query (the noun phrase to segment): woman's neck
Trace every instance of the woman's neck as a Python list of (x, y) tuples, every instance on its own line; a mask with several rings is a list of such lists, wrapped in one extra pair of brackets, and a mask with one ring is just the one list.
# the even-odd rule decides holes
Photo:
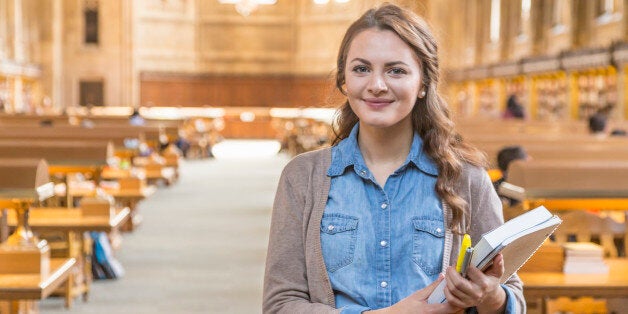
[(414, 133), (411, 127), (399, 125), (383, 129), (377, 128), (367, 127), (360, 125), (358, 140), (359, 147), (367, 166), (373, 173), (379, 184), (383, 187), (388, 177), (405, 162), (410, 150)]

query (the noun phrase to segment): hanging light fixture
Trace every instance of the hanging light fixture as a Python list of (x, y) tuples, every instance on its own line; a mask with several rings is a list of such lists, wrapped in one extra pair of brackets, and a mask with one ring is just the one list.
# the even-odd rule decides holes
[(223, 4), (234, 4), (237, 12), (243, 16), (249, 16), (253, 12), (261, 5), (271, 5), (275, 4), (278, 0), (217, 0)]

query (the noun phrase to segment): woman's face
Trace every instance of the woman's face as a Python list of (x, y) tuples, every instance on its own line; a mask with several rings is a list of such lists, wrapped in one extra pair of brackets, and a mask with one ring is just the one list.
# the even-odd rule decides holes
[(361, 32), (353, 40), (348, 51), (345, 72), (345, 85), (350, 106), (360, 120), (361, 126), (384, 128), (406, 124), (410, 127), (412, 123), (410, 114), (423, 88), (422, 83), (421, 67), (412, 49), (392, 31), (372, 28)]

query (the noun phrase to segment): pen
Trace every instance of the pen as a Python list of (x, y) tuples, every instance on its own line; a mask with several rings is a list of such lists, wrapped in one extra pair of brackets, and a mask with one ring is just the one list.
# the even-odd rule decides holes
[(462, 240), (458, 258), (456, 266), (456, 270), (459, 274), (461, 272), (467, 248), (471, 247), (471, 239), (469, 235), (465, 234)]
[(468, 267), (469, 266), (471, 261), (474, 248), (473, 247), (469, 247), (465, 250), (464, 255), (463, 262), (460, 273), (463, 278), (466, 278), (466, 275)]

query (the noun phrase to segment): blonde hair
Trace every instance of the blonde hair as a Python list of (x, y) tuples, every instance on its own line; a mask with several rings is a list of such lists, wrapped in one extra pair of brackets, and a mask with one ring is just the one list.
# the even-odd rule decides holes
[[(439, 174), (435, 188), (436, 192), (452, 210), (452, 219), (450, 227), (457, 233), (461, 233), (460, 226), (463, 217), (468, 214), (468, 203), (456, 194), (454, 188), (460, 176), (465, 162), (477, 166), (486, 167), (487, 163), (485, 155), (476, 149), (465, 143), (460, 135), (454, 131), (454, 124), (450, 117), (448, 106), (438, 93), (439, 71), (437, 44), (426, 22), (421, 18), (411, 11), (404, 9), (392, 4), (385, 4), (377, 8), (371, 9), (366, 12), (349, 27), (342, 41), (337, 58), (336, 86), (344, 95), (345, 71), (348, 51), (353, 40), (360, 32), (369, 29), (390, 30), (397, 34), (415, 53), (420, 63), (424, 87), (426, 94), (422, 99), (418, 97), (411, 113), (413, 128), (423, 140), (425, 152), (434, 160), (439, 170)], [(337, 111), (334, 123), (336, 135), (333, 144), (337, 144), (349, 135), (351, 130), (359, 120), (347, 101)]]

